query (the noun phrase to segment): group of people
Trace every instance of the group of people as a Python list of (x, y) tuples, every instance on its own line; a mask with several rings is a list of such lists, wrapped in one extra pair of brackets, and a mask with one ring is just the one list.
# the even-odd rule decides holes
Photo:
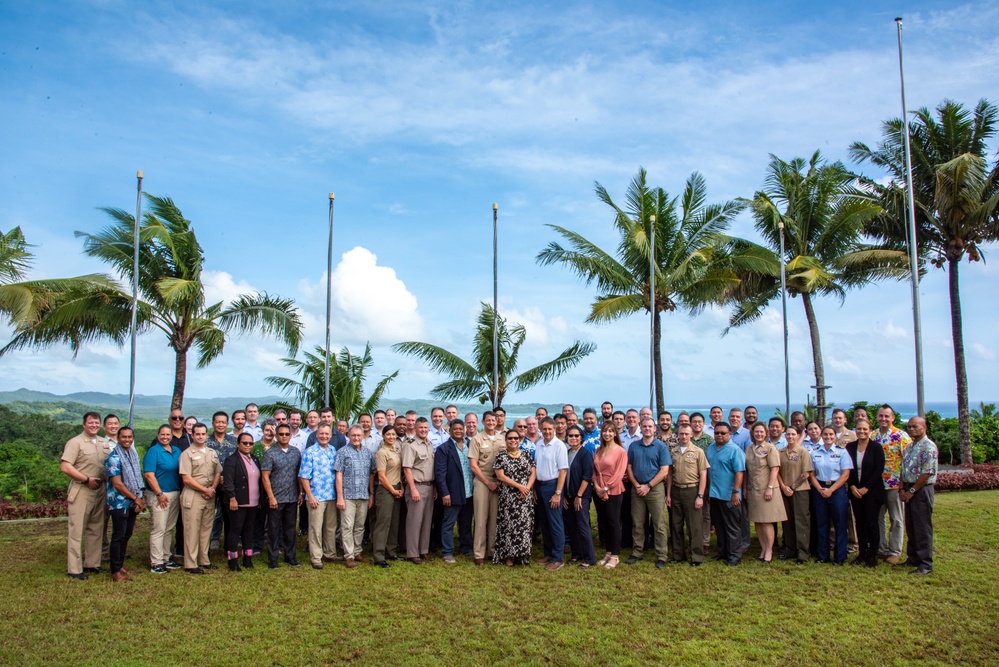
[[(581, 567), (617, 568), (625, 548), (629, 566), (654, 549), (657, 569), (676, 562), (699, 566), (708, 554), (712, 529), (716, 535), (715, 559), (736, 567), (750, 546), (750, 523), (755, 524), (762, 562), (778, 559), (844, 565), (851, 551), (858, 553), (852, 564), (875, 567), (881, 558), (921, 574), (932, 572), (932, 511), (938, 452), (921, 417), (909, 418), (906, 430), (897, 428), (891, 406), (879, 406), (876, 428), (863, 408), (854, 414), (855, 430), (848, 429), (846, 412), (834, 409), (829, 426), (806, 421), (802, 413), (759, 421), (757, 408), (710, 409), (708, 421), (700, 412), (653, 415), (650, 409), (617, 411), (606, 401), (599, 412), (587, 407), (579, 418), (572, 404), (550, 417), (544, 408), (507, 426), (503, 407), (459, 417), (457, 406), (434, 407), (429, 418), (381, 409), (349, 426), (327, 407), (306, 412), (279, 410), (263, 421), (255, 404), (229, 414), (216, 411), (209, 426), (175, 408), (140, 461), (131, 430), (113, 415), (85, 414), (82, 433), (65, 444), (61, 469), (69, 478), (68, 575), (79, 580), (100, 571), (104, 541), (113, 581), (128, 581), (125, 556), (137, 514), (148, 509), (151, 516), (149, 547), (151, 572), (158, 574), (181, 568), (194, 575), (216, 568), (208, 556), (213, 548), (224, 550), (230, 571), (253, 567), (253, 555), (266, 552), (268, 568), (298, 567), (296, 536), (307, 535), (309, 561), (316, 570), (339, 560), (350, 570), (367, 561), (362, 548), (370, 542), (372, 564), (385, 568), (398, 559), (423, 565), (439, 550), (444, 563), (454, 564), (458, 555), (511, 567), (530, 564), (534, 540), (540, 535), (545, 569), (559, 570), (567, 559)], [(591, 522), (590, 502), (595, 506), (597, 542), (604, 554), (598, 561)], [(907, 560), (901, 563), (902, 535), (908, 535)]]

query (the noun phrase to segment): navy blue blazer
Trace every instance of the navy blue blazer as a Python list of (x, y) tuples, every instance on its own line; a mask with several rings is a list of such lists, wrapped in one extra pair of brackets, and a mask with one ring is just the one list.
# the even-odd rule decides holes
[(464, 480), (460, 457), (454, 440), (450, 438), (437, 448), (434, 454), (434, 462), (435, 478), (440, 497), (450, 496), (450, 506), (462, 505), (466, 503)]

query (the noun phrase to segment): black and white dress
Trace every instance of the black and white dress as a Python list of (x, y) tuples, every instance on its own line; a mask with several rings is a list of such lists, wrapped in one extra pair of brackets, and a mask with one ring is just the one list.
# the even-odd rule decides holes
[[(500, 483), (497, 512), (497, 529), (493, 558), (494, 563), (504, 563), (508, 558), (517, 561), (526, 562), (530, 557), (532, 545), (531, 541), (534, 513), (531, 493), (527, 499), (521, 499), (519, 491), (515, 488), (506, 484)], [(527, 484), (535, 465), (534, 459), (527, 452), (521, 452), (518, 458), (511, 457), (508, 452), (502, 451), (497, 454), (494, 464), (494, 469), (503, 471), (508, 478), (519, 484)]]

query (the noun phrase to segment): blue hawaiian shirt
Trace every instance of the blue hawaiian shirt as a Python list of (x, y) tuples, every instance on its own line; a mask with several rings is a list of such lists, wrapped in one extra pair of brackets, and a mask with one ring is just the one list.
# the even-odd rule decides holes
[(337, 457), (337, 453), (332, 445), (325, 447), (317, 445), (305, 450), (299, 472), (299, 477), (309, 481), (312, 494), (315, 499), (320, 502), (336, 500), (335, 483), (335, 473), (334, 468)]
[(356, 449), (351, 445), (347, 445), (338, 452), (334, 465), (334, 469), (342, 474), (342, 491), (344, 500), (357, 500), (369, 498), (369, 476), (375, 472), (374, 458), (369, 450), (364, 448)]
[(105, 467), (107, 472), (106, 497), (108, 510), (117, 510), (132, 508), (133, 502), (117, 491), (109, 479), (114, 476), (122, 476), (122, 464), (120, 456), (120, 448), (114, 447), (105, 460)]

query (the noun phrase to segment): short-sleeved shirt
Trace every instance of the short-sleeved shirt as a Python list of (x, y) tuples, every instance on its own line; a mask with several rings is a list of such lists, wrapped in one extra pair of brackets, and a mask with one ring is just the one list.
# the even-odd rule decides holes
[(182, 476), (187, 474), (199, 484), (206, 487), (211, 485), (216, 474), (221, 474), (222, 470), (216, 452), (206, 446), (202, 448), (191, 446), (182, 453), (179, 462), (179, 472)]
[(70, 463), (81, 473), (89, 477), (95, 478), (102, 482), (106, 480), (105, 460), (112, 451), (105, 438), (96, 436), (92, 438), (82, 433), (66, 442), (61, 460)]
[(924, 436), (920, 441), (911, 444), (904, 450), (901, 466), (901, 479), (904, 484), (914, 484), (922, 474), (929, 474), (926, 484), (935, 484), (937, 474), (938, 458), (938, 449), (933, 441)]
[(343, 498), (347, 500), (360, 500), (369, 498), (369, 479), (374, 469), (374, 459), (370, 451), (363, 447), (356, 449), (351, 445), (341, 449), (337, 454), (334, 469), (342, 475), (342, 486)]
[(668, 467), (673, 463), (669, 450), (661, 440), (655, 437), (649, 445), (645, 445), (643, 440), (639, 440), (632, 444), (628, 451), (628, 462), (636, 479), (639, 484), (647, 484), (658, 474), (661, 467)]
[[(492, 481), (495, 481), (495, 473), (493, 464), (499, 451), (505, 449), (501, 435), (497, 432), (491, 437), (483, 431), (476, 434), (472, 439), (469, 445), (468, 455), (470, 459), (477, 461), (479, 469), (483, 476)], [(540, 445), (540, 441), (536, 446), (536, 450)]]
[(716, 445), (709, 447), (705, 453), (711, 469), (709, 476), (709, 497), (725, 501), (730, 501), (733, 490), (741, 497), (741, 488), (735, 488), (735, 477), (738, 472), (745, 472), (745, 453), (736, 445), (730, 441), (720, 448)]
[(167, 493), (179, 491), (181, 487), (181, 481), (179, 473), (179, 463), (182, 451), (173, 446), (169, 452), (158, 442), (147, 450), (143, 460), (143, 473), (153, 473), (161, 492)]
[(334, 467), (338, 452), (330, 445), (325, 446), (317, 445), (307, 449), (303, 454), (298, 476), (309, 481), (312, 495), (317, 502), (324, 502), (336, 499), (335, 486), (335, 474)]
[(397, 449), (388, 447), (383, 445), (379, 449), (375, 457), (375, 463), (376, 471), (384, 472), (386, 478), (390, 485), (394, 488), (398, 487), (401, 482), (401, 454)]
[(448, 431), (443, 428), (446, 424), (442, 424), (442, 428), (438, 430), (431, 423), (428, 434), (428, 439), (431, 443), (435, 451), (442, 444), (450, 438)]
[(269, 481), (275, 500), (279, 503), (297, 502), (299, 493), (298, 476), (301, 463), (301, 453), (295, 448), (289, 446), (285, 451), (278, 445), (273, 445), (264, 453), (261, 465), (261, 472), (270, 471)]
[(891, 425), (888, 433), (883, 434), (877, 428), (871, 436), (871, 441), (881, 445), (885, 455), (885, 466), (883, 474), (884, 489), (898, 489), (901, 485), (901, 464), (904, 451), (911, 443), (911, 439), (908, 433)]
[(843, 432), (837, 435), (836, 442), (835, 444), (845, 448), (846, 444), (856, 441), (858, 439), (856, 434), (854, 431), (844, 428)]
[(700, 448), (706, 452), (715, 442), (713, 436), (703, 431), (701, 436), (696, 438), (692, 436), (691, 440), (691, 444)]
[(741, 427), (732, 431), (730, 426), (731, 435), (730, 438), (733, 443), (740, 447), (744, 451), (751, 442), (751, 436), (749, 430), (742, 426)]
[[(800, 446), (792, 448), (789, 447), (779, 451), (781, 474), (782, 481), (787, 485), (792, 485), (801, 477), (813, 469), (810, 451)], [(810, 488), (806, 477), (796, 486), (792, 487), (794, 491), (806, 491)]]
[[(110, 481), (107, 485), (106, 494), (107, 506), (109, 510), (116, 510), (127, 509), (133, 506), (133, 501), (128, 498), (117, 490)], [(121, 454), (122, 448), (115, 447), (105, 460), (105, 466), (108, 480), (116, 476), (122, 476), (122, 465)], [(138, 455), (133, 451), (132, 455), (137, 458)]]
[(599, 428), (596, 428), (591, 431), (585, 431), (583, 437), (583, 446), (593, 455), (600, 443), (600, 434), (601, 432)]
[(678, 445), (671, 450), (672, 472), (672, 483), (684, 487), (700, 484), (700, 474), (711, 467), (703, 450), (693, 445), (687, 447), (682, 451)]
[(216, 439), (214, 433), (210, 433), (206, 445), (211, 449), (216, 452), (220, 465), (224, 465), (226, 459), (237, 451), (237, 443), (235, 438), (230, 434), (225, 434), (223, 442), (219, 443)]
[(557, 438), (553, 438), (547, 445), (543, 440), (536, 445), (535, 461), (536, 465), (536, 479), (540, 482), (552, 481), (557, 479), (561, 470), (568, 470), (569, 466), (567, 448), (563, 442)]
[(632, 444), (637, 441), (642, 439), (641, 430), (638, 428), (634, 434), (630, 433), (626, 426), (625, 429), (621, 432), (619, 437), (626, 452), (627, 452)]
[(851, 458), (845, 448), (834, 445), (827, 450), (824, 446), (811, 453), (813, 470), (818, 480), (826, 483), (835, 482), (843, 472), (854, 468)]
[(435, 482), (434, 461), (434, 447), (430, 441), (414, 438), (404, 440), (401, 451), (401, 467), (412, 469), (413, 481), (420, 484), (429, 484)]

